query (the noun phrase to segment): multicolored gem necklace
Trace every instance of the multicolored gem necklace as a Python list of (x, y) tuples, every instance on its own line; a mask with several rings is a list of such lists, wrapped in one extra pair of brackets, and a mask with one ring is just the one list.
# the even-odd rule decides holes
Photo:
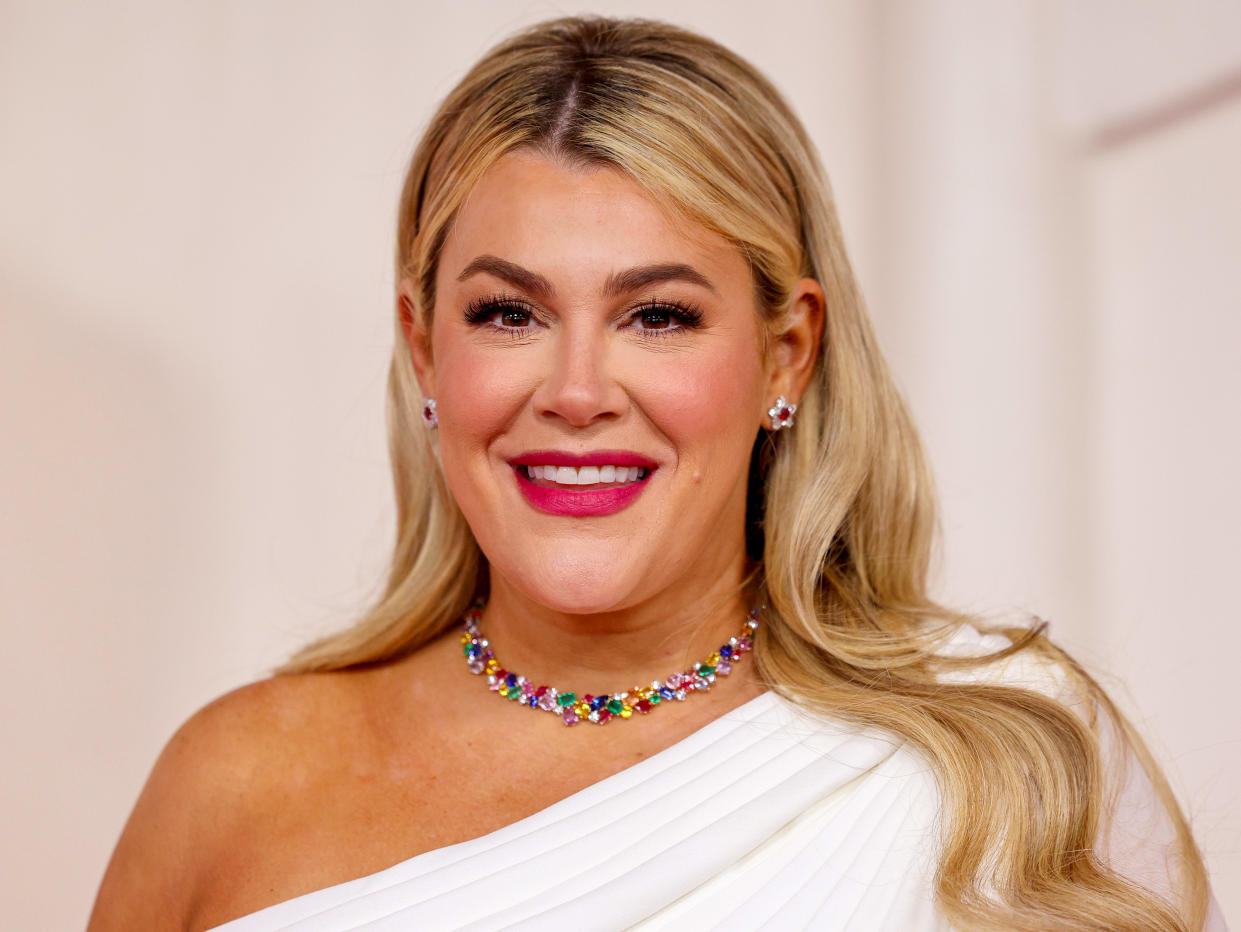
[(648, 686), (634, 687), (627, 692), (599, 695), (585, 694), (581, 696), (544, 685), (537, 686), (525, 677), (501, 667), (479, 627), (482, 611), (475, 607), (464, 618), (461, 640), (469, 671), (477, 675), (487, 674), (490, 689), (524, 706), (558, 715), (568, 727), (587, 720), (602, 726), (615, 718), (630, 719), (635, 711), (646, 715), (662, 702), (685, 700), (694, 691), (708, 691), (718, 676), (727, 676), (753, 645), (753, 633), (758, 626), (759, 610), (751, 610), (739, 634), (687, 671), (674, 673), (663, 682), (655, 681)]

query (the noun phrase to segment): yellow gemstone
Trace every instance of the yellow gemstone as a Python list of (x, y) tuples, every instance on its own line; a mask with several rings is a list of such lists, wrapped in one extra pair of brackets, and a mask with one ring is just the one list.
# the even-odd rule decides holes
[(498, 663), (494, 658), (488, 660), (485, 665), (485, 672), (488, 674), (495, 674), (500, 668)]
[(619, 713), (619, 714), (623, 719), (627, 719), (631, 717), (633, 713), (633, 709), (629, 705), (624, 705)]
[(578, 701), (574, 707), (574, 711), (581, 717), (585, 717), (589, 715), (590, 711), (589, 705), (584, 701)]
[(461, 636), (461, 643), (466, 644), (470, 643), (473, 637), (468, 633), (463, 633)]
[(718, 652), (713, 652), (708, 656), (706, 663), (711, 666), (716, 666), (720, 663), (721, 657)]

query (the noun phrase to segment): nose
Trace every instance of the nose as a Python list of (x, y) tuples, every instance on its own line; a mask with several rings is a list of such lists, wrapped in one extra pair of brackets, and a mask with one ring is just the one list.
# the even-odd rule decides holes
[(533, 395), (535, 410), (540, 417), (559, 419), (573, 427), (584, 428), (597, 422), (617, 419), (625, 409), (627, 398), (623, 388), (611, 370), (608, 335), (593, 328), (569, 325), (561, 327), (551, 341), (547, 372)]

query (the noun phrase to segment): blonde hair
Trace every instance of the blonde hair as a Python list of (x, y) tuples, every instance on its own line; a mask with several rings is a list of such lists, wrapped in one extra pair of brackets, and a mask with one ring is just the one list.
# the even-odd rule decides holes
[[(664, 24), (637, 20), (565, 18), (529, 28), (490, 51), (443, 101), (413, 158), (401, 197), (396, 256), (398, 277), (414, 283), (413, 313), (424, 326), (434, 310), (437, 260), (456, 211), (480, 175), (504, 153), (523, 147), (563, 159), (609, 165), (627, 173), (659, 200), (738, 245), (752, 268), (757, 303), (770, 328), (779, 330), (795, 281), (808, 275), (822, 284), (828, 304), (821, 356), (799, 409), (796, 429), (755, 443), (751, 490), (759, 524), (757, 585), (771, 610), (756, 652), (759, 673), (771, 688), (812, 709), (887, 729), (913, 742), (934, 766), (946, 809), (935, 895), (949, 921), (963, 929), (1183, 930), (1200, 927), (1206, 910), (1206, 875), (1184, 818), (1148, 751), (1092, 679), (1033, 627), (1006, 630), (1011, 646), (979, 658), (949, 658), (939, 649), (950, 632), (974, 621), (932, 602), (925, 587), (935, 523), (932, 485), (916, 432), (880, 353), (846, 256), (826, 178), (804, 129), (770, 83), (746, 62), (708, 39)], [(488, 585), (484, 558), (445, 484), (420, 417), (421, 397), (399, 323), (389, 378), (389, 431), (398, 514), (395, 552), (384, 594), (356, 626), (306, 647), (283, 672), (327, 670), (394, 659), (417, 649), (454, 622)], [(953, 675), (1020, 652), (1056, 666), (1088, 704), (1111, 717), (1152, 781), (1175, 829), (1181, 902), (1172, 905), (1112, 872), (1095, 850), (1108, 816), (1098, 728), (1046, 694)]]

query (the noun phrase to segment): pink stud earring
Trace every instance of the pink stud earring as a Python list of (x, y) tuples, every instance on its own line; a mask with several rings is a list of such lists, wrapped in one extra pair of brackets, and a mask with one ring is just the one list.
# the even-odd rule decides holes
[(779, 396), (767, 413), (770, 419), (770, 427), (773, 432), (794, 426), (794, 415), (798, 407), (797, 404), (790, 404), (784, 396)]
[(438, 424), (437, 405), (435, 399), (431, 398), (424, 399), (424, 405), (422, 411), (422, 417), (427, 428), (432, 430), (437, 428)]

